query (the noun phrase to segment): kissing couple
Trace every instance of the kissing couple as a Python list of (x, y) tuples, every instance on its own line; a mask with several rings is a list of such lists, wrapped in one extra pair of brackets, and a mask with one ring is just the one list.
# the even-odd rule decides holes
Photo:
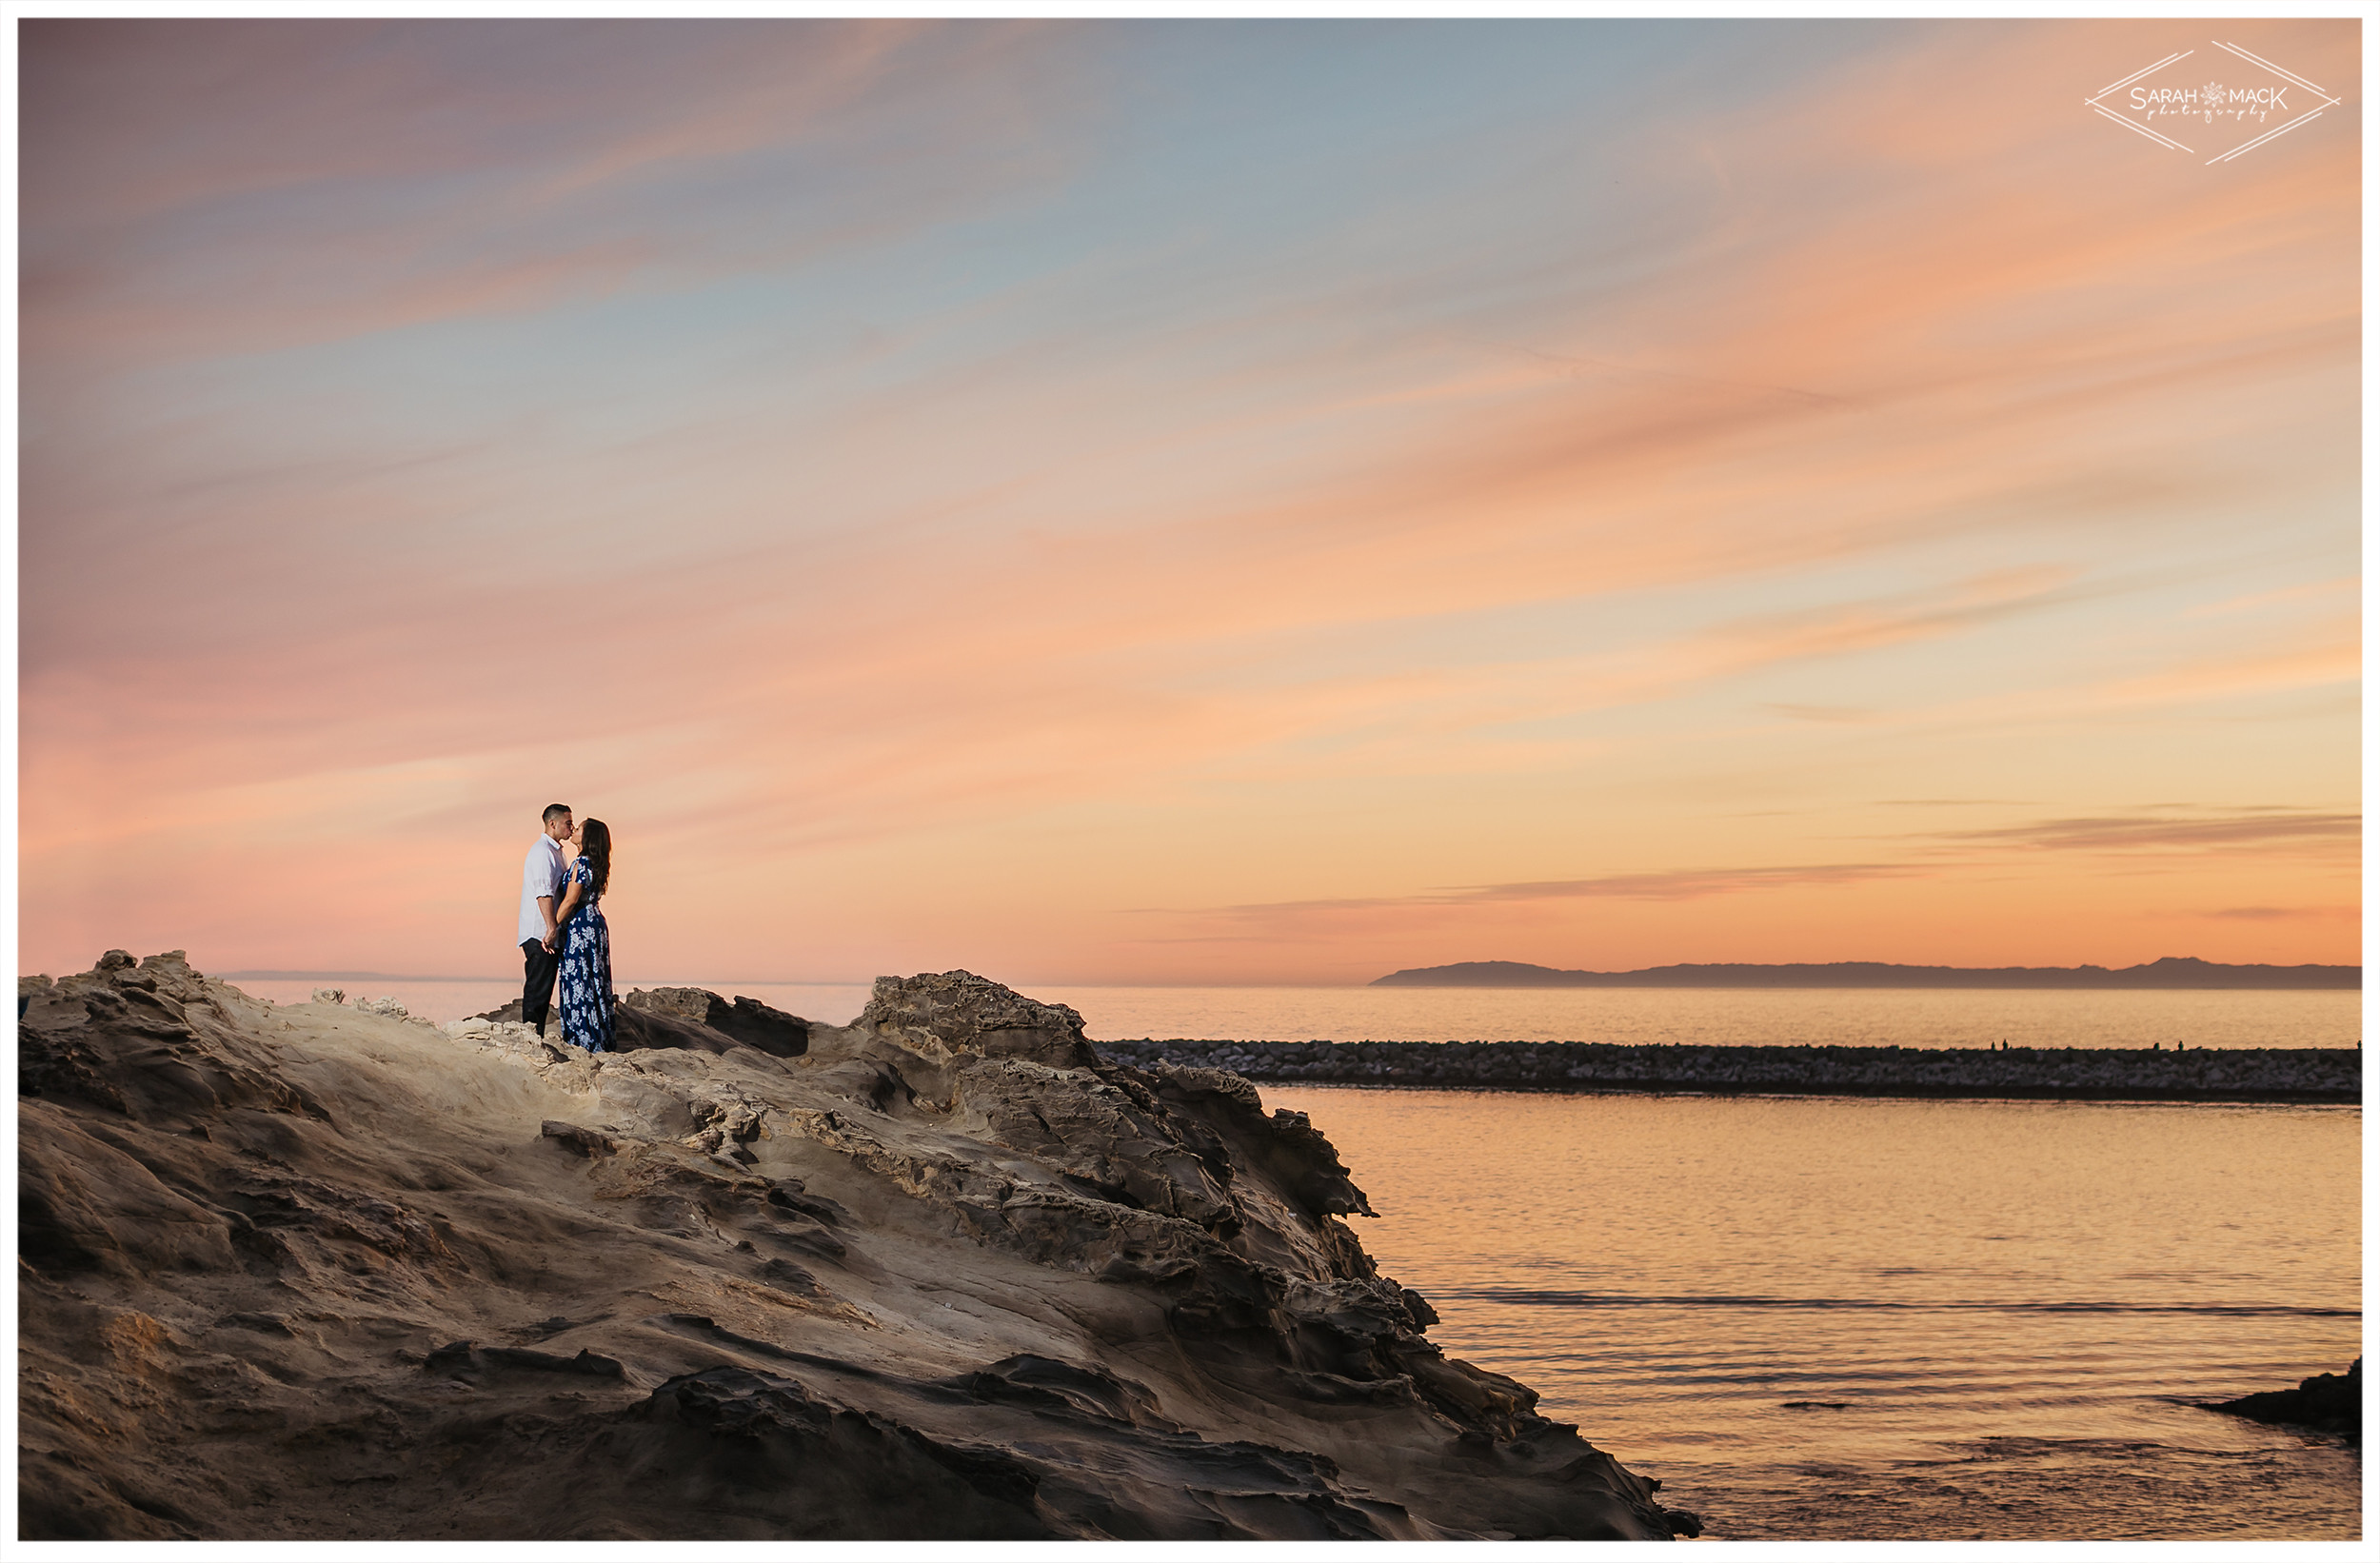
[(521, 1019), (543, 1035), (559, 978), (562, 1039), (593, 1054), (612, 1050), (615, 1038), (614, 999), (607, 925), (598, 902), (607, 887), (612, 841), (606, 823), (594, 818), (576, 823), (570, 806), (554, 802), (543, 811), (543, 829), (526, 857), (519, 921), (520, 947), (526, 963)]

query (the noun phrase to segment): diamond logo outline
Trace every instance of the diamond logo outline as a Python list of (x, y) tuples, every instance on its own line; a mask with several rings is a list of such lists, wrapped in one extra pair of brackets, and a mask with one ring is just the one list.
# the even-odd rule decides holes
[[(2221, 112), (2243, 118), (2245, 111), (2217, 108), (2226, 89), (2216, 81), (2190, 89), (2137, 89), (2134, 85), (2196, 54), (2194, 49), (2184, 49), (2169, 55), (2083, 99), (2086, 108), (2108, 120), (2162, 146), (2197, 156), (2195, 149), (2152, 127), (2148, 120), (2173, 114), (2198, 113), (2211, 127)], [(2206, 166), (2227, 163), (2310, 122), (2343, 101), (2311, 82), (2234, 44), (2211, 39), (2211, 46), (2286, 84), (2275, 89), (2243, 89), (2251, 109), (2267, 102), (2286, 112), (2285, 95), (2289, 88), (2298, 88), (2316, 99), (2315, 106), (2206, 160)], [(2148, 109), (2147, 118), (2134, 118), (2106, 102), (2112, 95), (2134, 87), (2134, 110)]]

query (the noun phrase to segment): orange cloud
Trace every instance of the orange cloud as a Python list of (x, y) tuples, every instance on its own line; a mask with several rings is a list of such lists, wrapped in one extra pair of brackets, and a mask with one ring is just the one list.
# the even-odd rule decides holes
[(1942, 839), (1953, 841), (2003, 844), (2035, 850), (2087, 852), (2252, 847), (2267, 852), (2283, 843), (2306, 843), (2324, 851), (2360, 843), (2361, 816), (2350, 813), (2313, 813), (2281, 806), (2255, 811), (2194, 818), (2117, 816), (2040, 821), (2018, 825), (1947, 833)]

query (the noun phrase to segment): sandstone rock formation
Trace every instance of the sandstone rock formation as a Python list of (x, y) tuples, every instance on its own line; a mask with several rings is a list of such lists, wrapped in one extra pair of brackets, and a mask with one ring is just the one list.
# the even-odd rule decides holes
[(1324, 1137), (1230, 1073), (1102, 1059), (1075, 1016), (964, 973), (884, 980), (852, 1027), (828, 1027), (690, 989), (634, 996), (621, 1007), (622, 1052), (589, 1058), (486, 1019), (444, 1027), (327, 1001), (275, 1008), (192, 971), (176, 952), (138, 961), (112, 951), (89, 974), (32, 984), (21, 1002), (20, 1503), (24, 1535), (55, 1538), (1667, 1537), (1697, 1527), (1511, 1380), (1448, 1358), (1424, 1336), (1429, 1305), (1379, 1274), (1341, 1217), (1368, 1207)]

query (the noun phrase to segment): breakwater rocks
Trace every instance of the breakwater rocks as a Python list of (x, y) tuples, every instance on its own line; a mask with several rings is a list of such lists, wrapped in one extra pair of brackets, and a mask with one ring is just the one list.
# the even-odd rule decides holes
[(1254, 1080), (1388, 1086), (1582, 1092), (1607, 1091), (2072, 1099), (2360, 1102), (2360, 1049), (1939, 1049), (1832, 1046), (1654, 1046), (1556, 1042), (1282, 1042), (1142, 1039), (1097, 1043), (1103, 1055), (1142, 1067), (1160, 1064), (1225, 1070)]
[(1431, 1305), (1379, 1271), (1347, 1221), (1371, 1206), (1319, 1129), (1231, 1074), (1101, 1058), (1076, 1015), (962, 972), (880, 980), (865, 1013), (842, 1028), (684, 988), (625, 1000), (618, 1051), (591, 1057), (499, 1019), (433, 1026), (388, 1001), (268, 1005), (165, 956), (107, 955), (89, 974), (26, 980), (20, 1014), (19, 1509), (23, 1536), (39, 1539), (1665, 1539), (1699, 1529), (1643, 1477), (1537, 1410), (1532, 1389), (1448, 1355), (1429, 1338)]

